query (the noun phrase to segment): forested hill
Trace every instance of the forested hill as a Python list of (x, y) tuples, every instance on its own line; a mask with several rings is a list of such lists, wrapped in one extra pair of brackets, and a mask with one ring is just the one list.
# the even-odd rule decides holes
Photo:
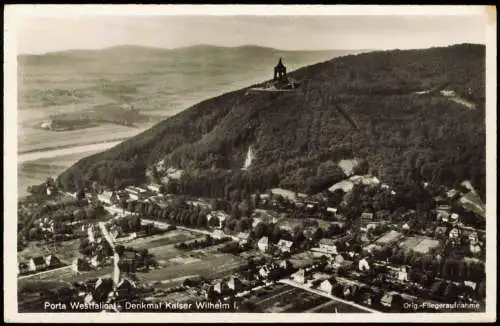
[[(425, 180), (451, 185), (468, 178), (480, 193), (484, 196), (485, 179), (485, 47), (481, 45), (463, 44), (448, 47), (419, 50), (381, 51), (344, 56), (293, 71), (288, 75), (301, 82), (300, 90), (294, 93), (248, 93), (246, 88), (203, 101), (107, 151), (83, 159), (63, 173), (59, 178), (64, 187), (73, 190), (82, 182), (97, 181), (112, 187), (146, 181), (146, 170), (163, 159), (165, 166), (184, 169), (186, 173), (176, 186), (178, 191), (199, 195), (219, 195), (230, 187), (241, 186), (250, 192), (276, 186), (309, 192), (321, 191), (341, 177), (337, 163), (339, 159), (356, 157), (368, 161), (372, 172), (389, 183)], [(241, 170), (249, 145), (256, 156), (248, 170)], [(440, 89), (455, 91), (454, 97), (440, 95)], [(473, 109), (459, 101), (475, 104)], [(434, 90), (427, 94), (415, 93), (426, 90)], [(272, 65), (269, 70), (272, 77)]]

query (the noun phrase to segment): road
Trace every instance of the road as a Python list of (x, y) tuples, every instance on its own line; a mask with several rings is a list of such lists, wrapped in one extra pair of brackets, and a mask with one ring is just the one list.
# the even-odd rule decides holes
[(326, 293), (315, 289), (313, 289), (304, 285), (293, 281), (289, 279), (281, 279), (283, 280), (279, 280), (279, 282), (285, 284), (298, 288), (305, 290), (312, 293), (326, 297), (330, 299), (338, 301), (347, 305), (350, 305), (364, 311), (374, 313), (378, 313), (380, 314), (381, 312), (360, 305), (350, 301), (344, 300), (335, 296)]

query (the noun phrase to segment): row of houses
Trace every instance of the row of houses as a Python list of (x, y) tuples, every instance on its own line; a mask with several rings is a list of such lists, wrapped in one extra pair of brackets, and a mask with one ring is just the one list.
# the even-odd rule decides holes
[(58, 257), (54, 255), (49, 255), (45, 256), (40, 256), (31, 258), (25, 262), (20, 262), (18, 265), (18, 275), (22, 275), (24, 274), (43, 271), (52, 269), (57, 268), (62, 266), (62, 264)]
[(156, 184), (148, 184), (146, 188), (135, 186), (127, 186), (124, 190), (116, 191), (104, 191), (98, 194), (97, 195), (97, 199), (109, 205), (117, 204), (121, 199), (132, 200), (140, 200), (145, 199), (148, 197), (156, 195), (160, 193), (160, 185)]

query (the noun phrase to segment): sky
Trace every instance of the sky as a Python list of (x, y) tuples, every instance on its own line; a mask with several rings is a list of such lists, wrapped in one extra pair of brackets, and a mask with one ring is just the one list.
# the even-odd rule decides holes
[(18, 53), (27, 54), (37, 54), (72, 49), (97, 49), (120, 45), (137, 45), (167, 48), (175, 48), (200, 44), (224, 46), (255, 45), (270, 47), (286, 50), (357, 49), (400, 49), (423, 48), (461, 43), (486, 43), (485, 20), (481, 15), (444, 15), (440, 16), (418, 15), (391, 15), (287, 16), (155, 16), (82, 15), (69, 18), (53, 16), (22, 18), (17, 21), (17, 45)]

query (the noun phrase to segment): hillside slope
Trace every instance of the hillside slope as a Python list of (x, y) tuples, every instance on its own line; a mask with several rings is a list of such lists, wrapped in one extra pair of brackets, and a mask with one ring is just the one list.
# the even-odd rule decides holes
[[(244, 187), (248, 192), (279, 185), (300, 191), (314, 192), (322, 190), (340, 177), (336, 163), (339, 159), (356, 157), (367, 159), (373, 172), (388, 182), (403, 182), (419, 179), (429, 180), (452, 185), (465, 178), (470, 179), (483, 196), (485, 185), (485, 47), (480, 45), (463, 44), (444, 48), (433, 48), (424, 50), (382, 51), (342, 57), (296, 70), (289, 75), (302, 82), (299, 93), (259, 93), (246, 95), (246, 88), (203, 101), (107, 151), (83, 159), (62, 174), (59, 179), (66, 188), (73, 189), (79, 184), (96, 180), (112, 187), (145, 181), (145, 171), (162, 159), (166, 167), (184, 168), (187, 172), (177, 185), (178, 191), (201, 195), (220, 195), (232, 187)], [(477, 109), (471, 110), (438, 94), (420, 95), (414, 93), (441, 85), (474, 103)], [(248, 170), (241, 170), (249, 145), (256, 157)], [(347, 120), (346, 115), (357, 125), (357, 129)], [(332, 102), (325, 101), (328, 96), (333, 98)]]

